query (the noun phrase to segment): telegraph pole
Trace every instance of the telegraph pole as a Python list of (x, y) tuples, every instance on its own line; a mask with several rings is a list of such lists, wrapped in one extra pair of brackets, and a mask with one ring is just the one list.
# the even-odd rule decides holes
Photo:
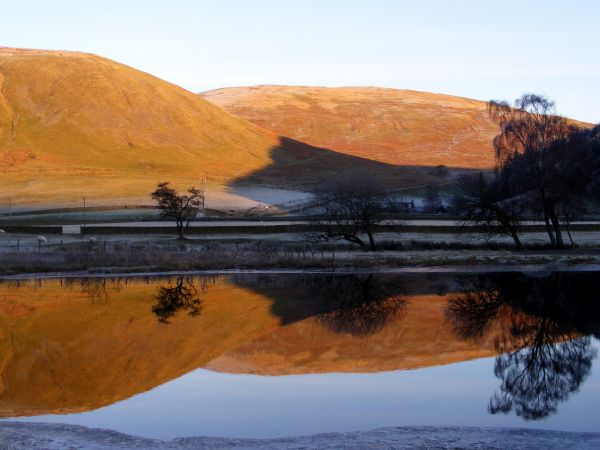
[(205, 216), (205, 199), (206, 179), (204, 176), (201, 180), (201, 202), (202, 214), (204, 218)]
[(83, 203), (83, 227), (85, 230), (86, 220), (86, 197), (82, 197)]

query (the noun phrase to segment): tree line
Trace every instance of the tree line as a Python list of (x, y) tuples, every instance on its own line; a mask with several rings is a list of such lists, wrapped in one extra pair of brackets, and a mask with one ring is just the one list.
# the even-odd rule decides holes
[(500, 132), (493, 140), (496, 162), (494, 175), (488, 178), (482, 173), (460, 177), (458, 191), (453, 200), (454, 209), (467, 223), (477, 225), (487, 235), (502, 234), (510, 236), (519, 250), (523, 248), (519, 235), (523, 218), (542, 218), (552, 248), (561, 248), (565, 246), (564, 231), (574, 245), (568, 226), (586, 212), (586, 200), (597, 198), (600, 194), (600, 125), (590, 129), (581, 128), (556, 114), (554, 103), (539, 95), (525, 94), (511, 106), (506, 102), (490, 102), (488, 106), (490, 116), (499, 124)]

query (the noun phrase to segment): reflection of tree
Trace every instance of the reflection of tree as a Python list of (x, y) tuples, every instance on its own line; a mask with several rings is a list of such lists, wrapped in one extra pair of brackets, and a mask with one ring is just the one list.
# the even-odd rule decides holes
[(234, 279), (236, 283), (260, 292), (272, 299), (271, 312), (281, 319), (281, 325), (287, 325), (313, 317), (321, 324), (336, 333), (358, 336), (365, 336), (377, 333), (384, 327), (400, 319), (408, 302), (405, 294), (407, 285), (405, 276), (400, 277), (387, 274), (359, 274), (338, 273), (334, 274), (280, 274), (236, 275)]
[(480, 278), (478, 282), (465, 286), (463, 293), (449, 303), (447, 316), (457, 335), (465, 339), (479, 339), (495, 329), (498, 355), (495, 364), (495, 374), (501, 381), (500, 390), (493, 395), (488, 408), (491, 413), (506, 413), (512, 410), (518, 415), (526, 419), (540, 419), (556, 412), (559, 402), (566, 401), (570, 394), (576, 391), (590, 372), (592, 361), (595, 356), (588, 333), (598, 335), (600, 314), (600, 307), (597, 301), (600, 291), (595, 274), (555, 273), (543, 278), (530, 278), (523, 275), (505, 274)]
[(202, 303), (200, 296), (200, 291), (205, 291), (205, 284), (201, 284), (199, 289), (194, 285), (193, 281), (184, 280), (184, 277), (178, 277), (175, 286), (159, 286), (156, 298), (157, 302), (152, 307), (152, 312), (158, 317), (160, 322), (164, 323), (168, 323), (169, 319), (175, 315), (179, 310), (186, 310), (190, 316), (195, 317), (201, 313)]
[(85, 294), (91, 303), (96, 304), (108, 304), (110, 293), (113, 292), (119, 292), (121, 288), (120, 279), (112, 280), (108, 280), (108, 284), (106, 278), (89, 278), (85, 279), (81, 279), (81, 292)]
[(513, 409), (518, 416), (531, 420), (540, 419), (556, 412), (558, 404), (568, 399), (569, 395), (577, 390), (589, 373), (595, 353), (591, 346), (591, 340), (588, 336), (565, 341), (556, 344), (548, 343), (526, 347), (499, 355), (496, 359), (494, 372), (502, 381), (500, 389), (491, 399), (487, 410), (494, 414), (499, 412), (507, 413)]
[(381, 330), (384, 326), (397, 320), (401, 317), (407, 302), (406, 297), (398, 294), (398, 284), (389, 282), (384, 282), (372, 274), (366, 276), (352, 275), (333, 276), (320, 278), (317, 283), (313, 285), (313, 294), (318, 297), (319, 320), (334, 332), (350, 334), (356, 336), (365, 336), (374, 334)]
[(457, 335), (464, 339), (479, 339), (486, 333), (491, 323), (493, 323), (506, 301), (503, 297), (501, 292), (496, 289), (492, 286), (486, 286), (484, 283), (480, 282), (475, 284), (463, 286), (463, 292), (455, 299), (449, 302), (447, 310), (447, 316), (450, 320)]

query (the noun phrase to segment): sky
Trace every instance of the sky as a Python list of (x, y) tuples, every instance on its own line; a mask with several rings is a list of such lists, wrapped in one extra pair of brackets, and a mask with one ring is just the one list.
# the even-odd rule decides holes
[(502, 99), (512, 101), (525, 92), (539, 93), (556, 101), (558, 113), (585, 121), (600, 123), (600, 61), (597, 48), (600, 41), (600, 0), (506, 0), (502, 1), (448, 0), (343, 0), (261, 0), (161, 1), (106, 0), (93, 2), (77, 0), (14, 0), (3, 4), (0, 19), (0, 46), (84, 51), (104, 56), (147, 72), (195, 92), (223, 87), (268, 84), (336, 86), (376, 86), (444, 93), (485, 100)]

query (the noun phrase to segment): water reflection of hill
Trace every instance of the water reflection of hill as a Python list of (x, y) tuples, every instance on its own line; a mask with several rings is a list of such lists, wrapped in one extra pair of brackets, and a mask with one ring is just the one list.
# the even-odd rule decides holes
[[(59, 280), (44, 280), (40, 286), (32, 282), (16, 288), (12, 283), (0, 283), (0, 364), (2, 375), (0, 390), (0, 414), (4, 416), (88, 410), (115, 402), (165, 383), (207, 363), (229, 349), (276, 326), (277, 320), (270, 315), (268, 302), (260, 295), (217, 279), (203, 299), (202, 315), (195, 317), (182, 313), (170, 319), (168, 324), (160, 323), (152, 309), (156, 302), (157, 287), (169, 283), (139, 280), (121, 281), (117, 290), (115, 281), (107, 280), (106, 284), (62, 286)], [(94, 301), (99, 295), (105, 297), (103, 302)]]
[[(201, 366), (228, 372), (271, 374), (335, 372), (369, 372), (447, 364), (483, 356), (510, 355), (526, 346), (535, 333), (521, 332), (514, 334), (514, 330), (535, 330), (541, 319), (549, 330), (566, 320), (575, 328), (549, 333), (551, 343), (566, 335), (565, 343), (596, 330), (588, 327), (591, 317), (599, 317), (594, 308), (565, 309), (574, 291), (550, 286), (544, 291), (528, 277), (506, 275), (511, 280), (519, 279), (521, 284), (508, 284), (501, 299), (484, 295), (492, 303), (463, 301), (478, 298), (481, 292), (500, 292), (497, 285), (481, 285), (487, 279), (466, 275), (387, 275), (383, 274), (325, 275), (280, 274), (160, 279), (76, 280), (69, 282), (58, 280), (29, 281), (21, 284), (0, 283), (0, 415), (7, 416), (83, 411), (107, 405), (160, 385)], [(545, 308), (534, 292), (545, 298), (560, 293), (554, 309)], [(483, 325), (471, 322), (474, 304), (477, 317), (487, 318)], [(511, 345), (503, 345), (507, 336), (513, 337)], [(530, 292), (520, 299), (514, 293)], [(504, 319), (522, 317), (521, 322)], [(544, 317), (545, 310), (555, 311)]]
[(279, 328), (235, 348), (209, 363), (207, 368), (227, 372), (276, 375), (335, 372), (372, 372), (413, 368), (452, 363), (493, 354), (493, 342), (470, 343), (457, 338), (444, 323), (444, 315), (449, 297), (433, 295), (407, 296), (408, 305), (400, 318), (389, 323), (373, 334), (357, 335), (338, 331), (324, 324), (321, 317), (310, 317)]
[[(329, 361), (306, 366), (306, 371), (347, 370), (384, 370), (403, 367), (396, 359), (390, 358), (386, 349), (397, 347), (404, 338), (402, 331), (391, 332), (394, 323), (411, 323), (403, 294), (391, 302), (379, 294), (385, 305), (377, 311), (380, 322), (374, 327), (367, 321), (357, 330), (368, 302), (359, 299), (351, 305), (357, 313), (353, 327), (348, 328), (343, 314), (333, 305), (324, 313), (302, 300), (309, 293), (297, 287), (291, 296), (290, 283), (303, 286), (302, 277), (281, 282), (281, 277), (263, 278), (249, 282), (248, 277), (192, 279), (202, 306), (195, 315), (181, 303), (166, 303), (160, 300), (161, 289), (178, 287), (179, 279), (120, 280), (98, 279), (68, 281), (50, 280), (0, 284), (0, 369), (3, 375), (0, 390), (0, 415), (5, 416), (89, 410), (118, 401), (157, 386), (199, 367), (206, 366), (229, 351), (261, 338), (310, 328), (307, 333), (318, 337), (320, 353), (332, 354), (340, 350), (336, 340), (343, 339), (348, 351)], [(292, 355), (315, 353), (304, 339), (287, 340)], [(262, 292), (249, 286), (254, 283), (276, 289)], [(479, 345), (465, 344), (474, 352), (468, 356), (480, 355)], [(425, 332), (430, 326), (424, 321), (414, 333)], [(167, 324), (161, 322), (158, 312), (168, 312)], [(393, 322), (387, 322), (386, 315), (389, 311), (397, 315)], [(439, 303), (434, 312), (439, 319), (444, 306)], [(451, 362), (437, 356), (436, 363)], [(314, 290), (318, 285), (309, 283), (305, 286)], [(389, 281), (385, 289), (391, 290), (394, 284)], [(273, 293), (279, 289), (282, 295), (277, 297)]]
[(235, 276), (235, 283), (267, 296), (272, 303), (271, 309), (274, 315), (281, 317), (282, 327), (233, 349), (209, 363), (208, 368), (228, 372), (266, 374), (273, 375), (336, 372), (370, 372), (421, 367), (450, 363), (493, 354), (493, 342), (466, 342), (453, 334), (451, 328), (445, 325), (445, 311), (449, 296), (446, 292), (456, 292), (469, 275), (423, 274), (377, 274), (289, 275), (264, 275), (257, 277)]

